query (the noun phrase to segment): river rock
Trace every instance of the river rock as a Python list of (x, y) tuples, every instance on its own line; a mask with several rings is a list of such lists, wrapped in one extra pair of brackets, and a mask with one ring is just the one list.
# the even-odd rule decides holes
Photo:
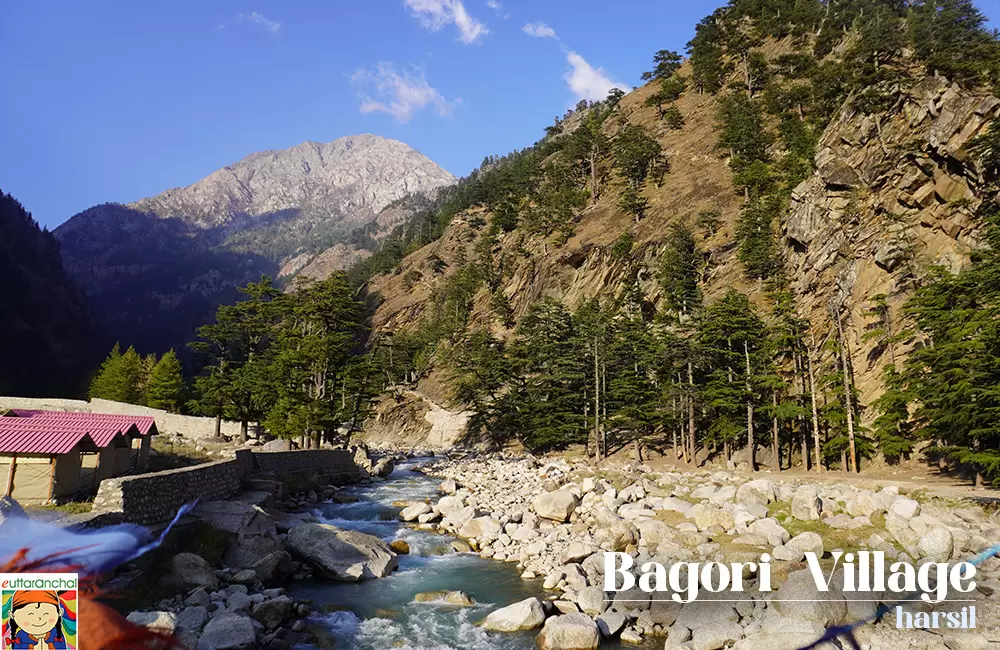
[(454, 494), (458, 490), (458, 486), (455, 480), (449, 478), (442, 482), (439, 487), (439, 491), (445, 494)]
[(942, 526), (931, 528), (921, 536), (917, 545), (921, 557), (928, 559), (934, 562), (943, 562), (947, 561), (951, 558), (954, 548), (954, 538), (950, 530)]
[(545, 614), (540, 602), (536, 597), (532, 597), (496, 610), (488, 615), (482, 625), (486, 630), (505, 632), (513, 632), (532, 629), (541, 625), (545, 620)]
[(601, 614), (607, 609), (607, 598), (605, 593), (600, 587), (594, 586), (590, 586), (581, 590), (577, 595), (577, 604), (584, 613), (594, 616)]
[(563, 489), (537, 495), (532, 503), (533, 511), (540, 517), (559, 522), (567, 522), (578, 504), (578, 499), (572, 492)]
[(565, 564), (579, 562), (588, 557), (599, 550), (598, 548), (593, 545), (577, 541), (572, 541), (560, 557), (560, 563)]
[(209, 590), (214, 590), (218, 587), (219, 582), (208, 562), (204, 558), (192, 553), (181, 553), (174, 556), (171, 562), (171, 573), (164, 579), (168, 584), (177, 585), (185, 588), (204, 587)]
[(626, 616), (621, 612), (617, 610), (611, 610), (602, 613), (596, 617), (596, 624), (601, 635), (606, 638), (610, 638), (619, 632), (624, 627), (627, 620)]
[(216, 529), (243, 536), (263, 535), (274, 536), (276, 532), (275, 523), (260, 507), (241, 501), (209, 501), (198, 504), (192, 513)]
[[(808, 568), (789, 574), (785, 582), (775, 593), (773, 605), (781, 615), (789, 619), (818, 623), (825, 627), (844, 623), (848, 613), (848, 605), (843, 596), (833, 589), (828, 592), (819, 592)], [(837, 585), (839, 579), (842, 584), (843, 576), (833, 576), (832, 584)]]
[(185, 648), (195, 648), (199, 637), (209, 617), (207, 608), (203, 606), (190, 606), (181, 610), (176, 619), (176, 625), (174, 633)]
[(804, 521), (819, 520), (822, 509), (822, 503), (815, 487), (811, 485), (803, 485), (796, 490), (792, 499), (791, 506), (791, 514), (793, 518)]
[(252, 613), (253, 618), (265, 626), (268, 630), (272, 630), (278, 627), (291, 612), (293, 607), (294, 603), (289, 597), (282, 595), (282, 596), (261, 602), (253, 606)]
[(490, 542), (498, 538), (502, 532), (502, 527), (499, 521), (489, 516), (485, 516), (469, 520), (458, 531), (459, 536), (468, 539), (475, 539), (484, 542)]
[(541, 650), (591, 650), (599, 647), (600, 635), (596, 623), (587, 615), (580, 613), (572, 613), (552, 617), (546, 620), (542, 630), (537, 638), (537, 644)]
[(23, 518), (27, 518), (27, 514), (22, 507), (16, 500), (9, 496), (0, 496), (0, 524), (9, 519)]
[(303, 524), (292, 529), (286, 539), (287, 548), (315, 565), (327, 576), (336, 580), (351, 581), (384, 577), (397, 568), (398, 564), (396, 556), (385, 542), (373, 536), (356, 531), (342, 530), (328, 524)]
[(406, 541), (401, 539), (397, 539), (392, 541), (388, 544), (389, 548), (394, 552), (400, 555), (405, 555), (409, 554), (411, 550), (409, 545)]
[(254, 628), (249, 617), (226, 613), (212, 618), (206, 625), (195, 650), (235, 650), (256, 647), (256, 638)]
[(403, 509), (400, 513), (400, 517), (403, 521), (410, 522), (417, 520), (420, 516), (431, 512), (432, 508), (429, 504), (421, 502), (409, 506)]
[(171, 612), (161, 611), (152, 611), (150, 612), (132, 612), (126, 617), (128, 621), (134, 624), (158, 631), (173, 634), (177, 626), (177, 618), (175, 614)]

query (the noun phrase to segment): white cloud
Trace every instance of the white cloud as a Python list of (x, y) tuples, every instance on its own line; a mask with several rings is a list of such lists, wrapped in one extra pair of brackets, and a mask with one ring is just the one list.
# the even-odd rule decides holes
[(565, 78), (570, 88), (578, 99), (585, 99), (591, 101), (599, 101), (605, 99), (612, 88), (618, 88), (628, 93), (629, 88), (623, 84), (616, 82), (606, 74), (602, 68), (593, 68), (582, 56), (570, 50), (567, 54), (567, 61), (573, 69), (566, 74)]
[(497, 12), (500, 12), (503, 6), (499, 1), (495, 0), (487, 0), (486, 5), (491, 9)]
[(380, 62), (370, 69), (360, 69), (351, 76), (351, 83), (358, 87), (361, 101), (360, 111), (364, 113), (383, 112), (391, 115), (400, 122), (405, 123), (411, 119), (415, 111), (432, 106), (440, 116), (448, 115), (460, 99), (448, 101), (426, 81), (423, 70), (413, 66), (400, 72), (392, 63)]
[(237, 16), (237, 20), (241, 21), (245, 20), (261, 26), (268, 32), (275, 35), (279, 34), (281, 27), (281, 23), (267, 18), (259, 12), (253, 12), (249, 14), (244, 14), (242, 13)]
[(544, 23), (539, 21), (539, 22), (525, 24), (521, 30), (532, 37), (541, 38), (558, 38), (554, 29)]
[(460, 32), (459, 40), (467, 44), (472, 43), (489, 32), (487, 27), (470, 16), (466, 10), (461, 0), (404, 0), (404, 4), (421, 22), (424, 27), (433, 31), (437, 31), (446, 25), (454, 24)]

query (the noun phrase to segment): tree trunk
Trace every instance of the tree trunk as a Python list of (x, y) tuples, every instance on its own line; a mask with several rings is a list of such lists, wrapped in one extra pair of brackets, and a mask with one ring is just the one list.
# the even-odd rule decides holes
[[(781, 462), (779, 440), (779, 428), (777, 416), (773, 414), (772, 419), (772, 439), (773, 461), (773, 467), (775, 472), (781, 472)], [(775, 392), (772, 396), (772, 402), (776, 410), (777, 404), (777, 395)], [(789, 464), (791, 465), (791, 459)]]
[(848, 432), (849, 458), (849, 467), (852, 472), (858, 473), (853, 414), (853, 400), (850, 377), (847, 342), (844, 336), (841, 318), (838, 310), (836, 317), (841, 354), (845, 400), (845, 407)]
[(240, 438), (243, 443), (248, 441), (248, 420), (241, 420), (240, 427)]
[(841, 471), (847, 474), (848, 470), (848, 466), (846, 450), (841, 450)]
[(220, 411), (215, 417), (215, 438), (217, 439), (221, 437), (221, 433), (222, 415)]
[(695, 422), (694, 394), (693, 367), (691, 361), (687, 363), (689, 390), (688, 401), (689, 435), (690, 437), (690, 462), (697, 465), (696, 437)]
[(747, 446), (749, 457), (749, 468), (752, 472), (757, 470), (755, 455), (754, 431), (753, 426), (754, 408), (751, 390), (751, 385), (750, 374), (751, 370), (750, 365), (750, 360), (747, 341), (744, 341), (744, 346), (746, 369), (746, 373), (745, 384), (747, 392)]
[(815, 347), (815, 339), (814, 334), (810, 331), (811, 345), (807, 353), (809, 383), (811, 402), (814, 449), (814, 461), (815, 471), (822, 473), (823, 469), (821, 451), (819, 422), (818, 417), (818, 409), (813, 362), (813, 355)]
[(633, 448), (634, 458), (637, 462), (642, 463), (642, 457), (641, 444), (640, 440), (637, 436), (633, 442)]
[(590, 163), (592, 187), (593, 194), (592, 199), (592, 205), (597, 203), (599, 192), (596, 168), (596, 153), (591, 150), (590, 159)]
[(600, 383), (599, 372), (598, 349), (598, 341), (595, 335), (594, 342), (594, 380), (595, 384), (594, 409), (594, 424), (595, 446), (595, 459), (600, 461), (602, 457), (602, 452), (600, 430)]

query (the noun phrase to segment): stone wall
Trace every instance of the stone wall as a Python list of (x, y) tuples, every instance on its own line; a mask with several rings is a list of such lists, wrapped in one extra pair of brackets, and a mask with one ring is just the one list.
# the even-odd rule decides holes
[(273, 472), (278, 479), (284, 480), (309, 475), (322, 477), (330, 483), (341, 484), (356, 481), (359, 476), (358, 468), (348, 450), (300, 450), (277, 452), (253, 452), (254, 472)]
[[(90, 401), (50, 398), (38, 398), (4, 397), (0, 396), (0, 410), (17, 408), (77, 412), (89, 412), (119, 415), (150, 416), (155, 419), (158, 432), (163, 433), (179, 433), (188, 438), (196, 439), (213, 438), (215, 433), (215, 419), (210, 417), (186, 416), (147, 407), (96, 398)], [(224, 436), (240, 436), (239, 422), (222, 421), (221, 432)]]
[(121, 512), (123, 521), (146, 525), (167, 521), (173, 517), (182, 505), (199, 500), (206, 501), (227, 499), (240, 491), (242, 480), (239, 461), (232, 459), (212, 462), (186, 468), (108, 479), (101, 482), (92, 509), (93, 513)]
[(253, 452), (239, 449), (233, 459), (217, 461), (179, 469), (108, 479), (101, 482), (88, 523), (92, 524), (118, 520), (147, 525), (165, 522), (172, 518), (181, 506), (196, 500), (207, 501), (228, 499), (241, 491), (243, 481), (261, 472), (269, 472), (280, 480), (297, 480), (305, 477), (321, 479), (325, 482), (341, 484), (358, 480), (359, 472), (350, 453), (343, 450), (306, 450), (283, 452)]

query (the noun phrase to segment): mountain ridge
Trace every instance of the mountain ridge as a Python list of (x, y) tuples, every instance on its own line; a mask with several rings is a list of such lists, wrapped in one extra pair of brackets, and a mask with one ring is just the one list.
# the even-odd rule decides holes
[[(76, 214), (53, 232), (62, 247), (67, 271), (87, 293), (112, 343), (135, 344), (142, 352), (160, 352), (186, 344), (196, 327), (208, 321), (217, 306), (238, 296), (236, 288), (265, 274), (275, 276), (293, 259), (299, 262), (287, 267), (290, 277), (324, 251), (346, 241), (351, 232), (375, 222), (382, 211), (412, 195), (429, 195), (455, 182), (454, 176), (403, 142), (370, 134), (342, 137), (327, 143), (307, 141), (286, 149), (255, 152), (193, 183), (127, 204), (102, 204)], [(352, 249), (345, 255), (343, 265), (366, 253)]]

